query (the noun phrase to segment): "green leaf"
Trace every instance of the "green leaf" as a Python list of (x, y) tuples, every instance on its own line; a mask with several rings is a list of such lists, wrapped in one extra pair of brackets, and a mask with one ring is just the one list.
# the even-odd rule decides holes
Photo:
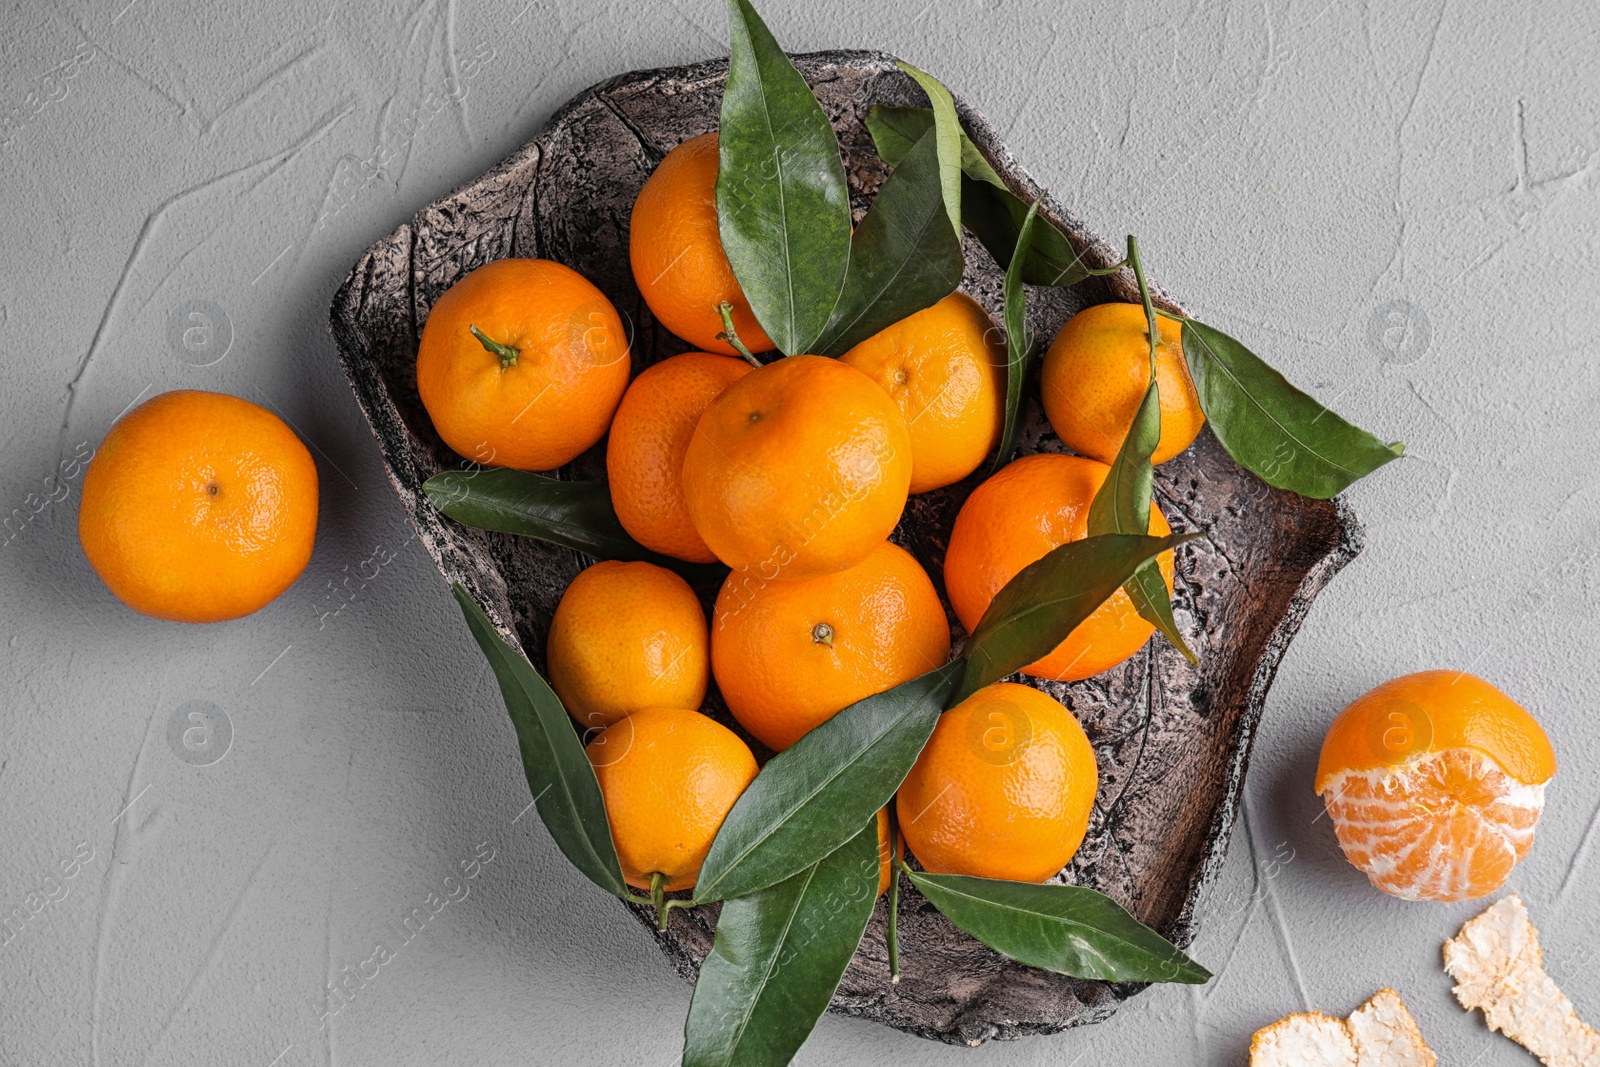
[[(1003, 180), (963, 132), (961, 154), (963, 177), (961, 185), (962, 219), (1002, 268), (1008, 267), (1030, 205), (1010, 191)], [(1095, 274), (1110, 273), (1090, 267), (1064, 233), (1046, 218), (1038, 227), (1024, 263), (1023, 282), (1036, 285), (1069, 286)], [(866, 121), (880, 157), (893, 167), (925, 132), (936, 125), (931, 108), (878, 106), (871, 107)]]
[(1026, 298), (1021, 269), (1035, 230), (1039, 199), (1030, 206), (1017, 236), (1017, 245), (1004, 279), (1004, 316), (1008, 355), (1006, 400), (1002, 436), (994, 460), (993, 471), (1008, 463), (1016, 447), (1023, 390), (1033, 340), (1026, 324)]
[(551, 688), (521, 653), (503, 639), (482, 609), (461, 584), (452, 587), (470, 629), (494, 671), (516, 733), (527, 779), (540, 817), (567, 859), (600, 888), (625, 899), (630, 897), (620, 869), (598, 781), (570, 717)]
[(954, 703), (1040, 659), (1051, 651), (1131, 577), (1141, 564), (1199, 534), (1173, 535), (1161, 538), (1128, 534), (1104, 534), (1062, 544), (1019, 572), (996, 594), (963, 649), (967, 666)]
[(694, 897), (701, 902), (742, 896), (782, 881), (836, 850), (857, 833), (858, 826), (887, 803), (910, 770), (929, 737), (964, 667), (958, 660), (887, 691), (856, 702), (825, 721), (767, 763), (727, 815), (702, 865)]
[(952, 230), (943, 207), (936, 133), (930, 132), (916, 143), (880, 189), (853, 237), (847, 277), (825, 332), (812, 349), (819, 354), (836, 356), (894, 323), (937, 302), (960, 285), (964, 261), (959, 234)]
[(720, 164), (716, 187), (719, 232), (724, 250), (758, 321), (776, 346), (787, 355), (812, 351), (837, 302), (851, 253), (851, 218), (846, 180), (836, 136), (822, 107), (748, 0), (729, 0), (731, 39), (730, 67), (720, 115)]
[(526, 536), (574, 549), (599, 560), (647, 561), (671, 568), (691, 579), (715, 579), (726, 572), (719, 565), (691, 564), (655, 553), (636, 542), (623, 528), (614, 511), (606, 484), (560, 481), (534, 473), (503, 468), (472, 471), (452, 470), (433, 475), (422, 486), (430, 501), (446, 516), (471, 527)]
[(841, 848), (789, 878), (751, 895), (727, 901), (721, 909), (712, 948), (701, 967), (685, 1027), (684, 1067), (777, 1067), (788, 1064), (822, 1015), (859, 944), (875, 903), (880, 870), (875, 816)]
[(942, 197), (953, 232), (959, 242), (961, 229), (961, 174), (964, 134), (950, 93), (940, 82), (925, 72), (902, 61), (897, 61), (897, 66), (915, 80), (928, 96), (932, 106)]
[(1182, 330), (1183, 351), (1204, 413), (1217, 439), (1237, 462), (1273, 486), (1322, 500), (1333, 496), (1361, 478), (1405, 453), (1403, 444), (1386, 445), (1366, 431), (1357, 428), (1291, 385), (1282, 375), (1230, 336), (1194, 320), (1185, 320)]
[[(1089, 535), (1147, 533), (1153, 485), (1152, 456), (1160, 438), (1160, 407), (1158, 382), (1153, 377), (1103, 485), (1092, 501), (1087, 523)], [(1197, 660), (1177, 627), (1166, 585), (1155, 561), (1141, 565), (1124, 587), (1139, 614), (1158, 628), (1192, 664)]]
[(1023, 964), (1074, 977), (1117, 982), (1171, 982), (1202, 985), (1212, 974), (1153, 930), (1137, 921), (1112, 899), (1085, 887), (1015, 882), (956, 875), (939, 875), (910, 871), (908, 876), (929, 901), (958, 927), (1000, 953)]

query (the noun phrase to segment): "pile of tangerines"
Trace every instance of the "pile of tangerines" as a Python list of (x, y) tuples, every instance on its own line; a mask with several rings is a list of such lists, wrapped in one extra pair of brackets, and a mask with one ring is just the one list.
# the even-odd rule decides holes
[[(626, 532), (660, 557), (731, 568), (708, 620), (693, 589), (673, 570), (647, 562), (596, 562), (571, 582), (550, 623), (547, 657), (552, 688), (585, 731), (626, 881), (655, 892), (690, 888), (722, 821), (758, 768), (742, 738), (700, 711), (712, 677), (737, 723), (769, 749), (780, 752), (843, 708), (946, 663), (952, 632), (934, 582), (912, 555), (889, 540), (909, 497), (967, 479), (991, 456), (1002, 431), (1005, 353), (986, 311), (959, 291), (862, 342), (841, 357), (740, 358), (771, 347), (740, 291), (717, 235), (715, 133), (671, 150), (640, 192), (631, 220), (631, 267), (653, 315), (696, 349), (658, 362), (630, 381), (629, 345), (617, 312), (598, 289), (570, 268), (545, 260), (503, 259), (475, 269), (440, 297), (426, 322), (416, 365), (419, 394), (443, 441), (467, 459), (537, 472), (563, 466), (605, 437), (610, 500)], [(238, 398), (190, 390), (162, 394), (126, 414), (107, 435), (85, 475), (78, 529), (87, 560), (121, 601), (151, 616), (192, 623), (238, 618), (289, 588), (310, 558), (317, 517), (317, 470), (306, 448), (277, 415)], [(1426, 672), (1390, 682), (1350, 705), (1329, 730), (1316, 779), (1347, 857), (1385, 891), (1414, 899), (1459, 899), (1493, 892), (1527, 851), (1556, 760), (1539, 724), (1502, 692), (1464, 672)], [(1066, 866), (1084, 837), (1097, 788), (1096, 755), (1073, 713), (1039, 689), (1000, 681), (944, 714), (893, 804), (902, 840), (927, 871), (1042, 882)], [(957, 620), (970, 633), (1002, 585), (1055, 547), (1087, 536), (1087, 514), (1148, 385), (1150, 337), (1143, 309), (1113, 302), (1081, 311), (1056, 336), (1041, 370), (1044, 411), (1071, 454), (1034, 454), (1005, 465), (970, 492), (951, 530), (941, 579)], [(1086, 679), (1127, 659), (1154, 633), (1120, 589), (1025, 675), (1047, 679)], [(1162, 320), (1155, 364), (1161, 401), (1160, 463), (1187, 448), (1204, 423), (1174, 325)], [(1157, 561), (1169, 591), (1174, 567), (1170, 551)], [(1150, 533), (1169, 532), (1152, 503)], [(889, 809), (879, 813), (880, 841), (888, 841)]]

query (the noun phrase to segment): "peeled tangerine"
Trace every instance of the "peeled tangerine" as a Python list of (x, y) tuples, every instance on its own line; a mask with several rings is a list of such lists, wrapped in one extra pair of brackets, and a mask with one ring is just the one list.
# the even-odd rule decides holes
[(1382, 891), (1404, 899), (1454, 901), (1480, 897), (1500, 889), (1529, 850), (1543, 805), (1545, 785), (1557, 770), (1551, 742), (1531, 715), (1494, 686), (1465, 672), (1435, 670), (1416, 673), (1388, 681), (1351, 703), (1332, 723), (1322, 747), (1315, 782), (1346, 857)]

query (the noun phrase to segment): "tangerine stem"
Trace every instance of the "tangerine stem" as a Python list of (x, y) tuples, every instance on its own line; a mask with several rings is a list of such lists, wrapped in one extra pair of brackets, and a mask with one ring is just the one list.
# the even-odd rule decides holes
[(719, 304), (718, 309), (724, 325), (724, 330), (717, 335), (718, 339), (725, 340), (748, 362), (753, 366), (759, 368), (761, 363), (740, 340), (732, 321), (732, 306), (730, 302), (725, 301)]
[(1128, 251), (1127, 260), (1134, 272), (1140, 296), (1146, 313), (1150, 352), (1150, 373), (1152, 384), (1156, 379), (1156, 363), (1159, 334), (1155, 311), (1139, 255), (1137, 239), (1134, 235), (1128, 235), (1127, 240)]
[(520, 352), (517, 348), (494, 341), (486, 335), (475, 325), (469, 325), (469, 330), (485, 349), (500, 358), (502, 369), (508, 368), (515, 365)]
[(664, 885), (667, 877), (661, 872), (657, 871), (651, 874), (650, 890), (652, 903), (656, 909), (658, 917), (658, 929), (664, 932), (667, 928), (668, 904), (664, 896)]
[(891, 985), (897, 985), (901, 980), (897, 933), (899, 894), (901, 875), (900, 866), (896, 861), (898, 850), (898, 827), (896, 814), (891, 805), (888, 820), (889, 829), (888, 838), (890, 873), (889, 898), (886, 931), (886, 945)]

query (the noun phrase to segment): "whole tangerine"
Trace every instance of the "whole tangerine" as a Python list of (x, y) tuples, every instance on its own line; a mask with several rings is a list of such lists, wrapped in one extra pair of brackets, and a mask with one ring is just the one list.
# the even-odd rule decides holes
[(834, 359), (804, 355), (779, 359), (749, 373), (728, 387), (703, 413), (685, 455), (682, 481), (693, 526), (718, 558), (734, 570), (751, 569), (759, 580), (801, 580), (840, 570), (864, 560), (894, 529), (906, 504), (912, 460), (909, 436), (899, 408), (868, 376)]
[[(1040, 453), (1017, 459), (980, 484), (963, 504), (952, 530), (944, 562), (944, 581), (953, 608), (968, 633), (974, 629), (997, 592), (1021, 570), (1060, 545), (1087, 537), (1090, 506), (1111, 468), (1080, 456)], [(1046, 656), (1022, 670), (1025, 674), (1059, 680), (1080, 680), (1110, 669), (1138, 651), (1155, 631), (1153, 625), (1140, 616), (1124, 589), (1118, 589)], [(1171, 530), (1155, 502), (1151, 502), (1149, 535), (1166, 536)], [(1170, 594), (1173, 580), (1173, 553), (1169, 551), (1157, 556), (1157, 565)]]
[(561, 467), (595, 444), (604, 435), (628, 382), (630, 365), (628, 336), (613, 306), (601, 291), (572, 268), (544, 259), (507, 258), (490, 262), (470, 272), (439, 297), (428, 315), (419, 345), (416, 370), (419, 396), (442, 440), (461, 457), (486, 465), (540, 471)]
[(243, 399), (213, 392), (181, 390), (160, 394), (124, 415), (108, 432), (84, 474), (78, 521), (79, 540), (91, 566), (117, 598), (136, 611), (161, 619), (193, 623), (228, 620), (255, 612), (285, 591), (305, 569), (312, 552), (318, 515), (318, 481), (315, 465), (305, 445), (277, 415)]

